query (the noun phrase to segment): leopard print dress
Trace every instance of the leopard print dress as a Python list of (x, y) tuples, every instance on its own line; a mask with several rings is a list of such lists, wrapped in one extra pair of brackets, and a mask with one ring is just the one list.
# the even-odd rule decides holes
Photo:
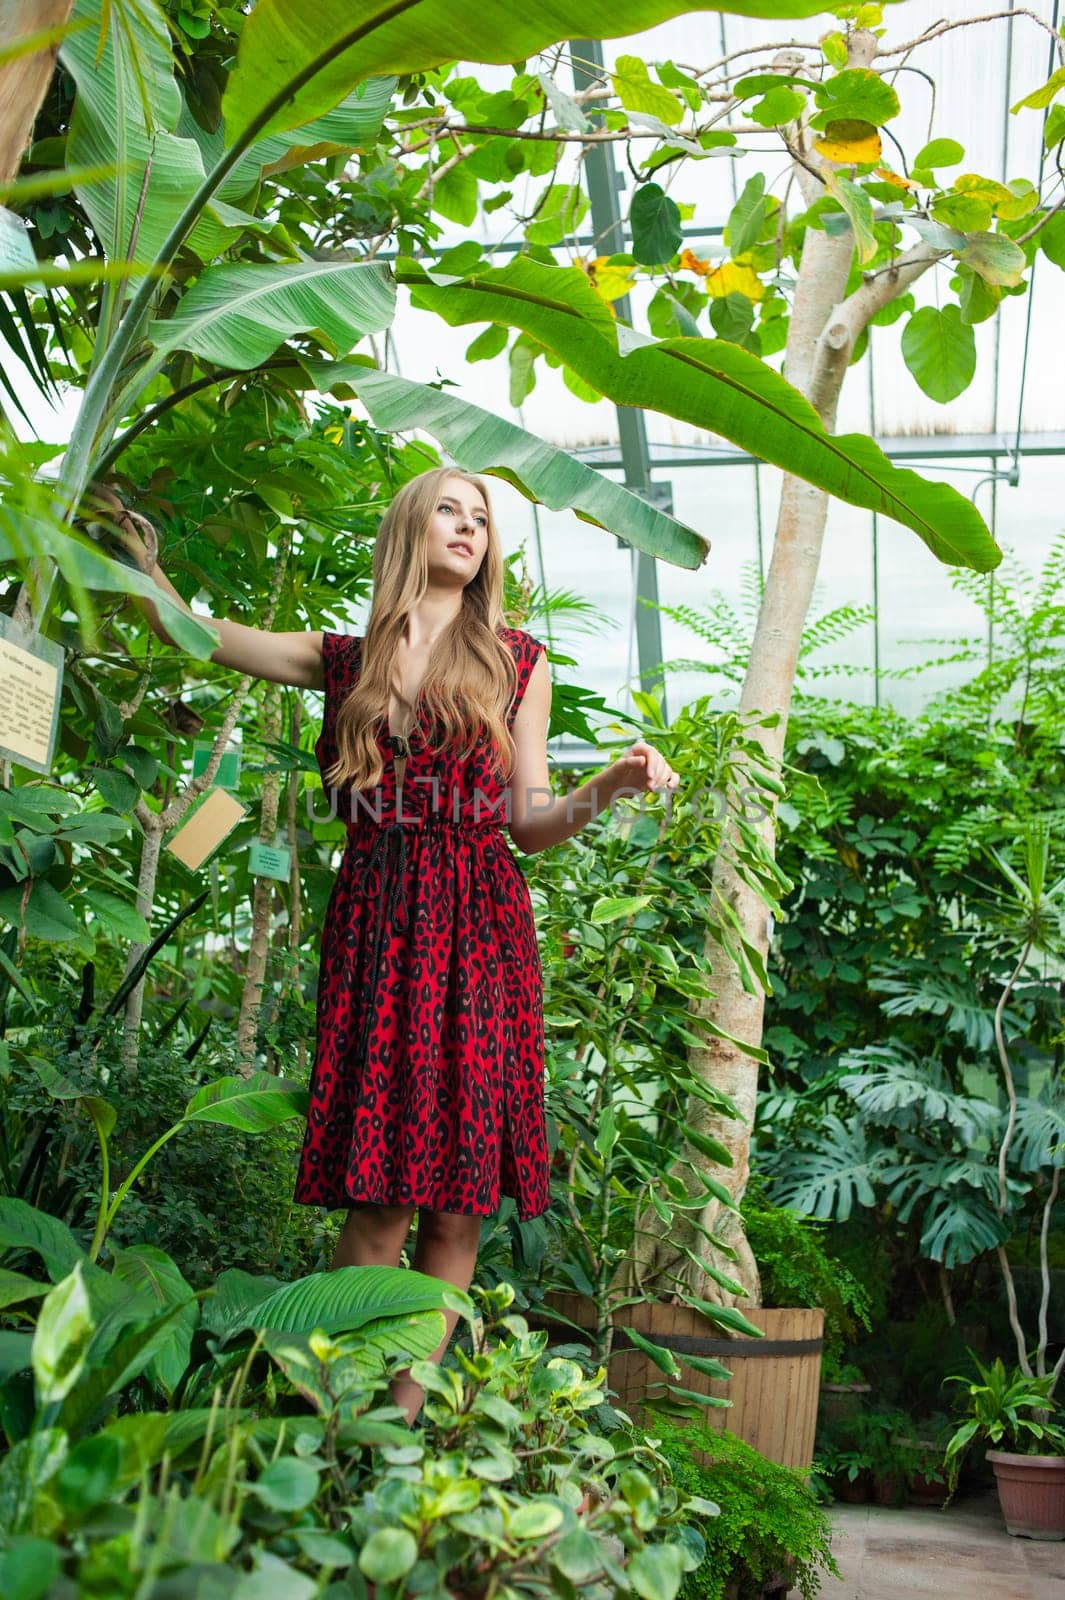
[[(362, 1201), (489, 1216), (511, 1195), (524, 1222), (548, 1208), (550, 1159), (545, 1124), (542, 973), (529, 887), (504, 834), (507, 789), (490, 766), (486, 735), (466, 761), (434, 747), (424, 709), (411, 730), (398, 810), (395, 768), (387, 732), (379, 735), (386, 770), (378, 789), (352, 792), (350, 784), (336, 789), (336, 805), (349, 835), (322, 926), (315, 1053), (307, 1123), (293, 1200), (334, 1209)], [(336, 713), (359, 675), (363, 640), (326, 631), (323, 635), (324, 717), (315, 752), (323, 776), (336, 757)], [(506, 723), (511, 726), (543, 643), (519, 628), (496, 629), (513, 654), (518, 682)]]

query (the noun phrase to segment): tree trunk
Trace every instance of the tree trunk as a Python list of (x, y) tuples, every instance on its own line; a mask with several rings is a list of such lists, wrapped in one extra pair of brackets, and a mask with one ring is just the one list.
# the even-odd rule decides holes
[[(786, 350), (784, 375), (816, 408), (828, 432), (834, 430), (840, 392), (855, 341), (876, 310), (900, 293), (939, 257), (921, 246), (871, 278), (844, 300), (854, 246), (850, 232), (834, 236), (811, 228), (805, 233)], [(783, 752), (802, 633), (821, 557), (829, 501), (825, 492), (786, 473), (771, 558), (739, 707), (740, 715), (778, 713), (775, 727), (752, 729), (774, 769)], [(668, 1226), (650, 1206), (638, 1218), (633, 1255), (621, 1264), (611, 1287), (615, 1293), (637, 1293), (637, 1280), (667, 1303), (682, 1303), (678, 1283), (692, 1295), (717, 1304), (751, 1306), (761, 1303), (758, 1271), (737, 1213), (714, 1201), (692, 1223), (687, 1213), (676, 1211)], [(688, 1160), (726, 1186), (737, 1205), (743, 1198), (749, 1175), (749, 1148), (757, 1101), (758, 1064), (726, 1040), (707, 1034), (706, 1043), (689, 1048), (688, 1064), (693, 1074), (728, 1095), (738, 1105), (742, 1120), (715, 1116), (700, 1098), (688, 1104), (686, 1116), (694, 1128), (719, 1140), (733, 1157), (731, 1168), (712, 1164), (685, 1145), (673, 1170), (691, 1196), (705, 1187), (681, 1162)], [(765, 994), (745, 991), (731, 958), (709, 932), (703, 949), (710, 966), (714, 997), (693, 1006), (693, 1033), (700, 1034), (699, 1018), (710, 1019), (731, 1035), (758, 1047), (762, 1039)], [(765, 961), (769, 945), (765, 905), (734, 871), (723, 849), (714, 864), (713, 895), (734, 908), (746, 938)], [(814, 152), (800, 149), (794, 172), (808, 203), (820, 193)], [(684, 1245), (745, 1287), (746, 1295), (738, 1296), (723, 1289), (685, 1255)], [(867, 65), (877, 52), (874, 36), (859, 31), (851, 37), (850, 66)], [(775, 848), (775, 815), (772, 806), (758, 828), (770, 852)], [(725, 1250), (708, 1249), (700, 1225), (722, 1242)]]
[[(10, 182), (17, 174), (24, 154), (31, 140), (34, 123), (52, 78), (61, 41), (57, 40), (33, 53), (18, 57), (0, 65), (0, 183)], [(15, 40), (66, 25), (75, 0), (4, 0), (3, 15), (0, 19), (0, 44), (8, 48)]]
[[(215, 738), (207, 768), (159, 813), (152, 812), (141, 799), (134, 810), (145, 835), (139, 884), (137, 908), (150, 926), (153, 911), (162, 835), (177, 824), (187, 812), (195, 799), (213, 784), (221, 759), (239, 719), (253, 680), (251, 676), (242, 675), (238, 681), (231, 703)], [(124, 1070), (131, 1075), (137, 1071), (145, 980), (143, 976), (128, 997), (125, 1011), (122, 1062)], [(265, 632), (272, 627), (287, 567), (291, 541), (290, 528), (284, 527), (279, 538), (270, 595), (264, 611), (261, 626)], [(146, 946), (142, 944), (132, 944), (128, 953), (126, 967), (127, 974)], [(153, 844), (148, 843), (152, 835), (157, 836)]]
[[(206, 769), (160, 813), (152, 812), (141, 798), (134, 809), (143, 831), (143, 837), (136, 909), (151, 927), (164, 834), (181, 821), (195, 800), (212, 785), (220, 762), (239, 718), (252, 681), (250, 677), (242, 676), (228, 711), (216, 736)], [(124, 1014), (121, 1060), (124, 1072), (132, 1078), (138, 1068), (146, 973), (128, 994)], [(146, 942), (136, 942), (129, 946), (125, 969), (126, 976), (147, 947)]]
[[(238, 1029), (239, 1070), (246, 1076), (255, 1072), (256, 1044), (270, 941), (271, 923), (275, 892), (274, 879), (258, 876), (254, 879), (252, 925), (246, 962)], [(263, 775), (259, 838), (265, 845), (272, 845), (276, 834), (280, 799), (280, 774), (275, 771)], [(270, 683), (263, 701), (262, 728), (264, 742), (278, 742), (281, 732), (281, 685)]]

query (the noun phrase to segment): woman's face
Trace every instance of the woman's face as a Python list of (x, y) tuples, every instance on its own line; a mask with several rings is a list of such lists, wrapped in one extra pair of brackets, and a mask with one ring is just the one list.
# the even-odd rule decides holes
[(428, 532), (428, 553), (430, 574), (438, 581), (458, 578), (464, 585), (476, 575), (487, 551), (488, 537), (488, 514), (482, 495), (473, 485), (460, 478), (448, 478), (443, 482), (436, 506), (430, 518)]

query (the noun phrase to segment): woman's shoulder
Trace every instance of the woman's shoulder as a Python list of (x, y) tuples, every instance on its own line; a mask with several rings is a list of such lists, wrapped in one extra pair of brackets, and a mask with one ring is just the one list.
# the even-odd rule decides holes
[(362, 638), (334, 629), (322, 629), (322, 648), (323, 682), (326, 689), (346, 689), (359, 666), (361, 658)]
[(524, 654), (531, 659), (541, 650), (546, 648), (542, 641), (526, 630), (521, 628), (501, 624), (496, 630), (498, 636), (517, 654)]
[(346, 653), (362, 647), (363, 638), (346, 631), (342, 631), (335, 629), (322, 629), (323, 649), (329, 649), (336, 653)]

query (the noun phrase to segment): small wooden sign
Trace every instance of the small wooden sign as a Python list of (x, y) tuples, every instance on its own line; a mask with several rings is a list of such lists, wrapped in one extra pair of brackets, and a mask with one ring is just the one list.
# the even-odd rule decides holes
[(261, 876), (288, 882), (290, 874), (291, 851), (287, 848), (268, 846), (260, 840), (253, 840), (249, 848), (249, 864), (252, 875)]
[(249, 809), (223, 788), (211, 788), (168, 839), (163, 847), (192, 871), (199, 870), (222, 842), (245, 816)]
[(46, 774), (51, 772), (57, 735), (64, 660), (63, 648), (39, 634), (27, 634), (8, 615), (0, 613), (0, 755), (36, 772)]

